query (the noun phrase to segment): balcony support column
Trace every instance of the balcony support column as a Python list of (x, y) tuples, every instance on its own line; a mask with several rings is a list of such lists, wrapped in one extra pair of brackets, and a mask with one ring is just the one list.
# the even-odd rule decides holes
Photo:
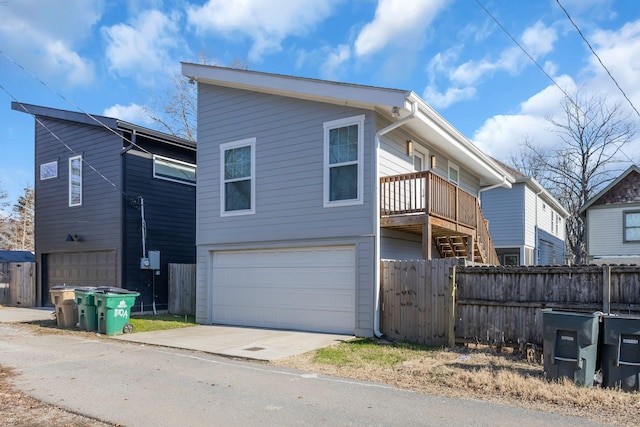
[(432, 231), (431, 218), (428, 214), (423, 224), (422, 237), (422, 255), (423, 259), (430, 260), (432, 259)]
[(475, 260), (474, 252), (475, 242), (475, 237), (473, 234), (468, 236), (467, 241), (467, 253), (468, 259), (472, 262), (476, 261)]

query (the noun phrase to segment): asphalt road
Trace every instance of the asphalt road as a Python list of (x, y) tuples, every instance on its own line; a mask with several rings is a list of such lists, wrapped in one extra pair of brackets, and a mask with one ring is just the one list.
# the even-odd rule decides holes
[(479, 401), (426, 396), (374, 383), (368, 383), (285, 369), (257, 363), (238, 361), (198, 352), (129, 343), (114, 340), (83, 338), (71, 335), (50, 335), (34, 334), (27, 329), (0, 323), (0, 364), (16, 369), (21, 374), (13, 381), (19, 389), (45, 402), (110, 423), (126, 426), (323, 426), (468, 426), (501, 425), (536, 426), (543, 425), (566, 426), (588, 426), (593, 425), (581, 419), (531, 411)]

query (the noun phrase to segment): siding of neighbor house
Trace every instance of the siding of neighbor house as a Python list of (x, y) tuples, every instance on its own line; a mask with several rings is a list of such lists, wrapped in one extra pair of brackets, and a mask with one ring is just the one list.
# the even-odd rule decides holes
[[(125, 183), (124, 188), (129, 198), (125, 200), (123, 217), (124, 237), (124, 281), (127, 289), (139, 291), (141, 295), (136, 300), (136, 311), (142, 308), (146, 311), (150, 310), (154, 301), (152, 290), (155, 286), (155, 301), (157, 309), (166, 309), (168, 305), (168, 263), (191, 264), (195, 263), (195, 186), (156, 178), (153, 177), (153, 161), (151, 155), (137, 150), (130, 150), (124, 157)], [(137, 202), (139, 196), (143, 196), (147, 236), (146, 251), (160, 251), (160, 274), (152, 276), (153, 270), (140, 270), (140, 260), (142, 253), (141, 211)], [(195, 150), (166, 149), (162, 147), (145, 145), (145, 148), (169, 158), (195, 164)], [(143, 145), (142, 138), (138, 136), (138, 143)]]
[(514, 184), (511, 189), (501, 188), (494, 189), (481, 193), (482, 209), (485, 218), (489, 220), (489, 230), (493, 244), (497, 247), (520, 247), (524, 245), (524, 236), (525, 216), (526, 206), (524, 202), (525, 197), (524, 185)]
[[(117, 186), (121, 186), (121, 177), (119, 156), (122, 146), (121, 139), (105, 128), (38, 116), (47, 128), (74, 150), (75, 154), (71, 152), (47, 130), (36, 123), (35, 165), (36, 169), (35, 190), (36, 195), (35, 204), (36, 263), (42, 263), (42, 255), (49, 253), (103, 251), (114, 251), (119, 260), (120, 252), (121, 230), (120, 226), (121, 204), (120, 192), (89, 168), (87, 164), (92, 165)], [(69, 207), (69, 158), (77, 155), (82, 155), (84, 162), (82, 176), (82, 206)], [(58, 173), (56, 178), (40, 181), (40, 164), (57, 161)], [(68, 234), (78, 234), (82, 241), (70, 243), (65, 241)], [(42, 289), (42, 294), (48, 294), (48, 289)], [(118, 269), (119, 262), (116, 262), (114, 268)], [(119, 270), (114, 276), (120, 278)], [(120, 280), (112, 284), (119, 286)], [(40, 276), (38, 283), (42, 283)]]
[[(199, 136), (198, 150), (197, 225), (197, 251), (198, 269), (196, 314), (198, 322), (210, 322), (209, 310), (211, 305), (209, 278), (212, 260), (212, 251), (218, 250), (299, 247), (327, 245), (355, 245), (357, 265), (355, 334), (370, 334), (373, 327), (373, 211), (371, 185), (364, 185), (363, 203), (358, 205), (323, 208), (323, 154), (324, 122), (365, 114), (364, 137), (364, 183), (372, 180), (371, 160), (374, 131), (373, 112), (359, 109), (307, 101), (235, 89), (199, 84), (198, 108)], [(246, 139), (255, 137), (255, 214), (226, 217), (220, 217), (220, 144)]]
[(624, 242), (623, 235), (623, 212), (629, 210), (640, 210), (640, 204), (636, 203), (635, 204), (613, 205), (605, 205), (591, 206), (587, 212), (588, 254), (595, 257), (610, 256), (629, 256), (640, 255), (640, 242)]

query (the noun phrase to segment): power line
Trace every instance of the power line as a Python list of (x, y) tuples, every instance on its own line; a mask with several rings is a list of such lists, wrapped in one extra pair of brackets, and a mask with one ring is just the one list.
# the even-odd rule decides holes
[(559, 6), (563, 11), (580, 36), (587, 45), (592, 53), (597, 59), (603, 68), (627, 101), (638, 116), (640, 117), (640, 113), (628, 96), (618, 83), (609, 70), (605, 65), (599, 56), (595, 51), (580, 29), (569, 14), (567, 10), (563, 6), (560, 2), (560, 0), (555, 0)]
[[(134, 199), (121, 189), (113, 182), (103, 174), (99, 171), (85, 159), (82, 155), (75, 152), (75, 150), (67, 144), (59, 137), (44, 123), (34, 114), (29, 111), (28, 110), (25, 105), (20, 102), (0, 83), (0, 89), (3, 91), (23, 109), (26, 113), (31, 115), (40, 126), (41, 126), (55, 138), (59, 142), (68, 150), (73, 154), (80, 157), (82, 161), (86, 165), (103, 179), (117, 190), (123, 195), (129, 199), (134, 200)], [(119, 136), (121, 135), (115, 133)]]
[[(521, 50), (546, 76), (563, 94), (567, 100), (577, 108), (582, 114), (586, 116), (586, 114), (581, 107), (555, 80), (527, 51), (493, 15), (481, 2), (480, 0), (476, 0), (477, 3), (485, 12)], [(631, 162), (635, 164), (635, 161), (628, 156), (622, 149), (620, 146), (614, 144), (623, 155)], [(632, 107), (635, 109), (632, 103)]]
[[(94, 116), (85, 111), (76, 104), (54, 89), (8, 55), (4, 51), (0, 50), (0, 54), (5, 57), (24, 72), (44, 86), (46, 88), (61, 98), (66, 102), (109, 131), (119, 137), (121, 137), (130, 144), (136, 147), (147, 154), (152, 154), (152, 153), (128, 139), (123, 135), (120, 135), (117, 131), (102, 122)], [(30, 114), (23, 105), (12, 97), (26, 112)]]

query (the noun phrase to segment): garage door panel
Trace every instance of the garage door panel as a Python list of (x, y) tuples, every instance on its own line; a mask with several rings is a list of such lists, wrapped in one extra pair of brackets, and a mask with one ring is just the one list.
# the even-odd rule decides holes
[(353, 333), (355, 326), (355, 248), (351, 246), (339, 247), (303, 248), (276, 250), (215, 252), (213, 256), (212, 286), (213, 292), (212, 318), (215, 323), (346, 333)]

